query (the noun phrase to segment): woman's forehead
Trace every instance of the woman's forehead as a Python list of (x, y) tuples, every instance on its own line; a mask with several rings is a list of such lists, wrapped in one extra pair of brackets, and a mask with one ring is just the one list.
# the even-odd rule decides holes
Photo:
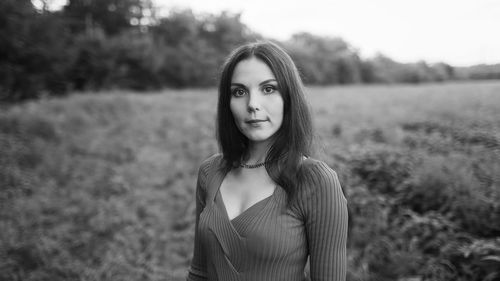
[(232, 76), (231, 83), (242, 84), (247, 85), (258, 84), (264, 81), (271, 80), (277, 80), (271, 69), (268, 65), (261, 60), (252, 56), (251, 58), (243, 60), (237, 63)]

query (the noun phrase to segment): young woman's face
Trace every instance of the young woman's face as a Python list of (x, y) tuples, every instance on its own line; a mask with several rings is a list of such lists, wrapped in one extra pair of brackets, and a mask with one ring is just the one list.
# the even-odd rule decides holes
[(272, 136), (278, 131), (282, 124), (283, 120), (284, 102), (275, 77), (270, 68), (262, 61), (254, 57), (240, 61), (236, 66), (234, 70), (231, 82), (231, 91), (230, 108), (237, 126), (242, 133), (252, 142), (257, 142), (270, 141)]

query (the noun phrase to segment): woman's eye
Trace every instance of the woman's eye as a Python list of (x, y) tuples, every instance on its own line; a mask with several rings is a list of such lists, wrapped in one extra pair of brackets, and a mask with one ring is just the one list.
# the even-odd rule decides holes
[(270, 94), (272, 93), (277, 89), (273, 86), (266, 86), (263, 88), (263, 92), (267, 94)]
[(243, 96), (245, 93), (244, 89), (238, 88), (237, 88), (233, 90), (232, 91), (233, 96), (238, 97)]

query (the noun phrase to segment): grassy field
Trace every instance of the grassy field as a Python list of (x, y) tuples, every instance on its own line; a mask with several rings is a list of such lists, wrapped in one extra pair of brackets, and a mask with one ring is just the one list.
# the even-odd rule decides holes
[[(216, 90), (169, 90), (145, 94), (118, 91), (99, 94), (79, 93), (63, 99), (44, 100), (0, 108), (0, 280), (184, 280), (192, 251), (194, 216), (194, 190), (198, 166), (203, 159), (218, 151), (214, 136)], [(317, 148), (316, 157), (326, 162), (338, 172), (349, 204), (350, 215), (348, 280), (499, 280), (500, 257), (500, 81), (410, 86), (361, 86), (326, 88), (308, 87), (308, 96), (313, 110)]]

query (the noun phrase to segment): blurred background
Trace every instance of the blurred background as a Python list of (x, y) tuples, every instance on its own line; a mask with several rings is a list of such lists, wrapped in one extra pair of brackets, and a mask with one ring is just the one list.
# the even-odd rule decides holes
[(500, 38), (494, 34), (500, 23), (500, 3), (492, 0), (430, 1), (311, 0), (303, 3), (287, 1), (143, 0), (1, 0), (0, 5), (0, 280), (184, 280), (192, 253), (194, 230), (194, 191), (198, 166), (202, 160), (218, 151), (215, 136), (216, 85), (221, 64), (234, 46), (258, 40), (272, 40), (286, 49), (297, 64), (307, 88), (316, 134), (316, 156), (338, 172), (349, 205), (348, 280), (500, 280)]

